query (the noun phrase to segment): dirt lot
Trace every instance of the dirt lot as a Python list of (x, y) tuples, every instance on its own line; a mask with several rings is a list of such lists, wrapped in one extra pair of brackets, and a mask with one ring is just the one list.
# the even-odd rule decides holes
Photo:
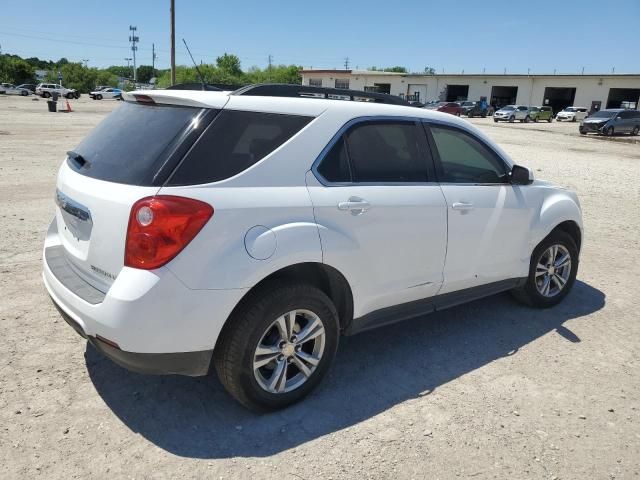
[(47, 114), (45, 102), (0, 95), (0, 478), (280, 478), (284, 479), (399, 478), (636, 479), (640, 474), (640, 335), (638, 281), (640, 274), (640, 144), (579, 137), (576, 124), (495, 124), (489, 119), (472, 120), (502, 145), (518, 163), (533, 167), (537, 175), (576, 189), (582, 201), (586, 232), (577, 285), (565, 302), (552, 310), (535, 311), (516, 304), (505, 294), (406, 323), (344, 339), (331, 375), (307, 401), (280, 413), (257, 417), (241, 408), (227, 396), (215, 379), (143, 376), (127, 372), (94, 352), (60, 319), (43, 288), (40, 275), (41, 244), (52, 215), (55, 173), (66, 152), (116, 104), (110, 101), (73, 100), (74, 113)]

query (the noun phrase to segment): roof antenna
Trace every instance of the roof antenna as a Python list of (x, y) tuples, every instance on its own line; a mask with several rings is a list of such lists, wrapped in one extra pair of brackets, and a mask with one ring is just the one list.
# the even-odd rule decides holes
[(186, 42), (183, 37), (183, 43), (184, 43), (187, 50), (196, 70), (201, 82), (203, 92), (205, 89), (206, 91), (205, 83), (204, 79), (194, 59)]

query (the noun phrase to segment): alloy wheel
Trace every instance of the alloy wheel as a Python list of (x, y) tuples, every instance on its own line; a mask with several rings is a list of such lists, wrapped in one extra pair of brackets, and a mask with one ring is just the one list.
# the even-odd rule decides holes
[(535, 277), (535, 283), (537, 291), (545, 297), (549, 298), (554, 297), (562, 291), (570, 278), (571, 270), (571, 257), (567, 248), (560, 244), (554, 244), (544, 251), (540, 257), (536, 266)]
[(294, 390), (304, 384), (314, 372), (321, 361), (325, 346), (326, 338), (325, 328), (319, 316), (308, 310), (299, 309), (288, 312), (274, 320), (263, 334), (254, 352), (253, 359), (253, 367), (255, 379), (262, 389), (270, 393), (285, 393)]

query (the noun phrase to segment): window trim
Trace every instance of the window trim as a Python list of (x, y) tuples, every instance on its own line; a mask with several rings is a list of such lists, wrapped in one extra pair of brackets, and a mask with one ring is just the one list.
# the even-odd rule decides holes
[[(505, 160), (502, 156), (483, 139), (462, 128), (457, 127), (453, 125), (433, 121), (425, 119), (422, 123), (425, 130), (435, 168), (435, 177), (439, 184), (448, 185), (456, 185), (467, 186), (471, 185), (482, 186), (496, 186), (511, 185), (508, 177), (512, 167), (510, 163)], [(470, 136), (477, 141), (492, 154), (495, 159), (504, 167), (507, 177), (507, 181), (496, 183), (481, 183), (459, 182), (450, 182), (443, 180), (443, 171), (439, 152), (431, 131), (431, 125), (451, 130)]]
[(424, 122), (425, 118), (405, 116), (365, 116), (354, 118), (345, 123), (334, 135), (320, 153), (312, 165), (310, 170), (318, 181), (325, 187), (358, 186), (404, 186), (437, 185), (435, 167), (432, 149), (427, 137), (424, 137), (424, 144), (427, 149), (423, 154), (427, 171), (427, 175), (428, 181), (424, 182), (359, 182), (353, 181), (353, 175), (351, 163), (349, 158), (349, 165), (352, 180), (349, 182), (333, 182), (326, 179), (318, 172), (318, 167), (339, 140), (345, 141), (345, 146), (348, 152), (348, 146), (344, 138), (345, 134), (353, 127), (360, 124), (365, 123), (404, 122), (412, 122), (418, 130)]

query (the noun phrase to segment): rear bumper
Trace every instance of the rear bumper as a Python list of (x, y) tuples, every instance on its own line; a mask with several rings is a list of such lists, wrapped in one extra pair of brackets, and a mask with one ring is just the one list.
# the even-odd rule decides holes
[(124, 351), (102, 340), (98, 337), (88, 336), (80, 324), (71, 318), (57, 303), (51, 296), (52, 301), (64, 320), (82, 337), (89, 341), (93, 347), (115, 363), (135, 373), (160, 375), (167, 374), (175, 374), (189, 376), (202, 376), (208, 373), (213, 352), (213, 349), (201, 351), (173, 353), (136, 353)]
[[(47, 260), (47, 249), (59, 246), (59, 240), (56, 229), (50, 229), (47, 236), (43, 258), (43, 281), (49, 294), (64, 318), (80, 334), (117, 363), (136, 371), (147, 373), (175, 373), (193, 375), (206, 373), (211, 354), (223, 326), (233, 309), (248, 289), (210, 290), (195, 290), (187, 288), (174, 274), (164, 267), (153, 271), (138, 270), (124, 267), (103, 297), (96, 302), (97, 295), (87, 298), (84, 291), (66, 277), (74, 273), (61, 271), (59, 264), (50, 266)], [(116, 348), (104, 342), (100, 343), (100, 338), (118, 344)]]

